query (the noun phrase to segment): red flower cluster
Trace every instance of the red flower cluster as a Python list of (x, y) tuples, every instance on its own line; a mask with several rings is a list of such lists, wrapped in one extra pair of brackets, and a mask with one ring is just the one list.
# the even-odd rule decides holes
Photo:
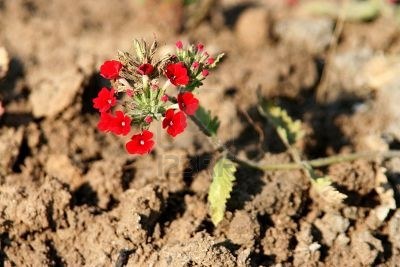
[[(125, 146), (128, 153), (142, 155), (151, 152), (155, 144), (152, 132), (148, 130), (153, 120), (162, 120), (162, 126), (170, 136), (175, 137), (183, 132), (187, 126), (187, 116), (194, 116), (199, 107), (199, 100), (193, 95), (192, 91), (201, 86), (203, 81), (211, 69), (215, 67), (222, 55), (220, 55), (215, 59), (209, 56), (203, 44), (185, 46), (181, 41), (176, 42), (176, 54), (154, 61), (155, 50), (157, 46), (155, 42), (150, 46), (144, 41), (134, 40), (136, 56), (125, 52), (119, 55), (120, 61), (114, 60), (105, 61), (100, 68), (100, 75), (111, 82), (111, 90), (105, 87), (100, 90), (97, 97), (93, 99), (93, 107), (99, 111), (100, 117), (97, 127), (101, 132), (110, 132), (116, 135), (127, 136), (130, 132), (132, 124), (138, 127), (141, 131), (133, 135)], [(168, 88), (171, 84), (178, 87), (179, 91), (175, 96), (166, 94)], [(120, 100), (124, 110), (114, 110)], [(166, 77), (167, 81), (164, 86), (160, 86), (160, 80), (165, 80)], [(118, 101), (117, 94), (127, 94)]]
[(121, 62), (114, 60), (108, 60), (110, 61), (105, 61), (101, 67), (100, 68), (100, 74), (105, 78), (110, 80), (114, 80), (118, 78), (119, 78), (119, 73), (123, 66)]

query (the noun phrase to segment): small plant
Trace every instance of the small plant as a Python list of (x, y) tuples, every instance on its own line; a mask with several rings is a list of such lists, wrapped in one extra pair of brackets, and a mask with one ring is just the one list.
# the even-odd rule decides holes
[[(196, 97), (196, 93), (201, 93), (201, 87), (211, 71), (217, 66), (224, 54), (220, 54), (215, 57), (209, 55), (202, 44), (184, 46), (181, 41), (176, 42), (176, 52), (156, 59), (157, 41), (149, 45), (144, 41), (135, 40), (133, 46), (133, 53), (125, 52), (119, 52), (119, 60), (107, 60), (100, 68), (100, 75), (111, 81), (111, 88), (102, 88), (93, 100), (93, 107), (99, 111), (100, 117), (97, 127), (101, 132), (110, 132), (116, 135), (125, 136), (131, 133), (133, 125), (135, 132), (126, 144), (126, 151), (130, 154), (142, 155), (150, 153), (156, 145), (153, 139), (154, 134), (149, 130), (150, 125), (159, 121), (168, 134), (172, 137), (176, 137), (184, 131), (188, 123), (188, 117), (207, 136), (221, 156), (214, 166), (213, 171), (213, 179), (210, 186), (208, 198), (211, 219), (215, 226), (223, 219), (227, 202), (234, 185), (236, 168), (237, 164), (263, 171), (302, 169), (310, 181), (311, 186), (329, 203), (340, 203), (346, 196), (335, 189), (328, 176), (318, 175), (314, 168), (328, 165), (339, 162), (355, 160), (360, 158), (371, 159), (378, 157), (394, 157), (400, 155), (398, 151), (357, 153), (307, 161), (297, 148), (297, 144), (304, 136), (302, 123), (291, 118), (286, 111), (261, 97), (258, 105), (260, 114), (264, 116), (276, 130), (292, 159), (293, 163), (262, 165), (247, 159), (238, 157), (230, 152), (217, 137), (217, 132), (220, 124), (218, 118), (212, 116), (210, 112), (200, 105), (199, 101)], [(166, 91), (170, 86), (175, 88), (175, 94), (167, 96)]]
[[(175, 137), (183, 132), (187, 125), (187, 116), (194, 116), (199, 109), (199, 101), (195, 96), (194, 91), (201, 86), (211, 70), (216, 67), (223, 54), (213, 58), (204, 50), (204, 46), (200, 44), (184, 47), (181, 41), (176, 42), (176, 53), (159, 59), (154, 58), (158, 44), (154, 41), (150, 47), (146, 42), (135, 40), (134, 45), (134, 53), (119, 52), (119, 60), (111, 60), (104, 62), (100, 69), (100, 75), (111, 81), (112, 88), (102, 88), (98, 95), (93, 101), (93, 107), (100, 112), (100, 120), (98, 124), (98, 130), (105, 132), (111, 132), (117, 135), (129, 135), (132, 126), (136, 126), (139, 130), (126, 145), (127, 153), (143, 155), (150, 152), (154, 147), (153, 134), (149, 129), (150, 124), (156, 121), (161, 121), (163, 127), (171, 137)], [(176, 95), (167, 95), (166, 90), (171, 86), (176, 87)], [(206, 119), (201, 108), (198, 114), (201, 120)], [(112, 108), (118, 106), (123, 108), (112, 112)], [(160, 86), (161, 81), (165, 81), (164, 85)]]

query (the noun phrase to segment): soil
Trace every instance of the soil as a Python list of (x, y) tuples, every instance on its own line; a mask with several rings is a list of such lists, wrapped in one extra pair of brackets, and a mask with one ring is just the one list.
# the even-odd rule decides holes
[(213, 226), (207, 211), (207, 191), (211, 181), (212, 164), (217, 158), (204, 136), (191, 124), (186, 132), (173, 140), (155, 125), (157, 149), (149, 155), (141, 157), (130, 156), (124, 150), (124, 140), (96, 131), (98, 115), (91, 107), (91, 100), (106, 83), (99, 75), (98, 68), (103, 61), (116, 56), (116, 50), (128, 50), (133, 38), (152, 40), (153, 34), (169, 50), (177, 39), (203, 42), (211, 53), (226, 52), (227, 57), (218, 69), (210, 75), (200, 95), (200, 101), (222, 120), (218, 137), (234, 152), (259, 162), (278, 163), (290, 162), (290, 158), (271, 125), (257, 113), (257, 90), (266, 98), (275, 100), (295, 118), (303, 120), (306, 134), (300, 148), (306, 159), (356, 151), (397, 149), (400, 143), (400, 90), (400, 51), (399, 26), (392, 18), (382, 17), (368, 23), (346, 22), (336, 50), (327, 69), (328, 89), (325, 101), (316, 101), (316, 92), (335, 24), (332, 18), (311, 16), (298, 11), (296, 6), (289, 7), (282, 1), (252, 1), (220, 0), (201, 24), (192, 30), (181, 29), (185, 16), (179, 1), (159, 2), (89, 0), (85, 1), (47, 0), (0, 1), (0, 48), (4, 47), (10, 59), (8, 72), (0, 82), (0, 99), (5, 112), (0, 119), (0, 266), (400, 266), (400, 211), (395, 208), (400, 202), (400, 159), (381, 161), (358, 161), (333, 165), (319, 170), (331, 176), (336, 187), (349, 197), (341, 205), (332, 205), (311, 190), (311, 184), (302, 171), (270, 171), (263, 173), (239, 166), (232, 195), (227, 204), (226, 217), (217, 227)]

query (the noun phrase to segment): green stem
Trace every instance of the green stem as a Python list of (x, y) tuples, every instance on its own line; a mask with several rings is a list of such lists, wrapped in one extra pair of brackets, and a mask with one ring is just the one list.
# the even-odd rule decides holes
[[(250, 160), (237, 157), (237, 156), (230, 152), (228, 148), (214, 135), (210, 132), (207, 129), (195, 116), (190, 116), (190, 118), (209, 139), (210, 143), (219, 151), (226, 154), (228, 158), (237, 163), (247, 167), (261, 171), (286, 170), (293, 170), (302, 169), (306, 166), (314, 167), (315, 168), (322, 167), (338, 163), (353, 161), (360, 159), (370, 160), (381, 159), (387, 159), (396, 157), (400, 157), (400, 150), (391, 150), (383, 152), (377, 151), (362, 152), (332, 156), (323, 158), (319, 158), (311, 160), (300, 160), (296, 155), (295, 159), (298, 162), (290, 163), (266, 164), (260, 164)], [(294, 152), (290, 154), (293, 157), (296, 153)]]

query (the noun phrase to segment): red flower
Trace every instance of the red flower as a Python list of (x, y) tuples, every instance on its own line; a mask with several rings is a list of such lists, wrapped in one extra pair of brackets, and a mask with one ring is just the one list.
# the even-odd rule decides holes
[(209, 75), (209, 71), (205, 69), (202, 71), (202, 76), (205, 77)]
[(180, 40), (176, 42), (176, 46), (178, 49), (182, 49), (183, 47), (183, 45), (182, 40), (181, 42)]
[(154, 68), (151, 64), (147, 63), (143, 64), (138, 67), (138, 73), (142, 75), (149, 75), (153, 72)]
[(100, 75), (107, 79), (114, 80), (118, 78), (119, 78), (119, 73), (123, 66), (121, 62), (114, 60), (108, 60), (110, 61), (105, 61), (103, 64), (100, 68)]
[(194, 95), (190, 92), (183, 92), (185, 93), (180, 93), (178, 96), (178, 102), (179, 108), (187, 114), (190, 115), (194, 115), (199, 105), (199, 100), (193, 96)]
[(152, 140), (153, 134), (153, 133), (145, 129), (142, 133), (138, 134), (132, 136), (130, 141), (126, 144), (126, 150), (131, 154), (138, 154), (142, 155), (150, 152), (152, 149), (154, 145), (154, 141)]
[(113, 119), (113, 116), (109, 113), (103, 112), (105, 113), (101, 113), (99, 123), (98, 121), (97, 127), (100, 131), (105, 132), (109, 132), (110, 130)]
[(98, 94), (98, 96), (97, 97), (93, 99), (93, 107), (99, 110), (99, 112), (105, 112), (107, 111), (116, 104), (116, 98), (114, 95), (114, 89), (109, 90), (105, 87), (103, 87)]
[(186, 86), (189, 82), (189, 76), (188, 76), (186, 67), (184, 66), (182, 62), (178, 62), (180, 63), (169, 64), (166, 68), (165, 74), (172, 84), (176, 86), (182, 85)]
[(111, 125), (110, 126), (109, 130), (115, 134), (118, 135), (127, 135), (130, 131), (131, 125), (131, 119), (129, 116), (123, 115), (125, 114), (121, 111), (116, 111), (115, 113), (115, 117), (112, 117)]
[(168, 126), (167, 133), (174, 137), (179, 134), (183, 132), (187, 125), (186, 121), (186, 117), (184, 113), (181, 111), (174, 113), (175, 111), (172, 109), (170, 109), (166, 111), (165, 117), (162, 123), (163, 128), (167, 128)]
[(215, 61), (215, 59), (211, 57), (207, 59), (207, 63), (210, 65), (214, 63)]

